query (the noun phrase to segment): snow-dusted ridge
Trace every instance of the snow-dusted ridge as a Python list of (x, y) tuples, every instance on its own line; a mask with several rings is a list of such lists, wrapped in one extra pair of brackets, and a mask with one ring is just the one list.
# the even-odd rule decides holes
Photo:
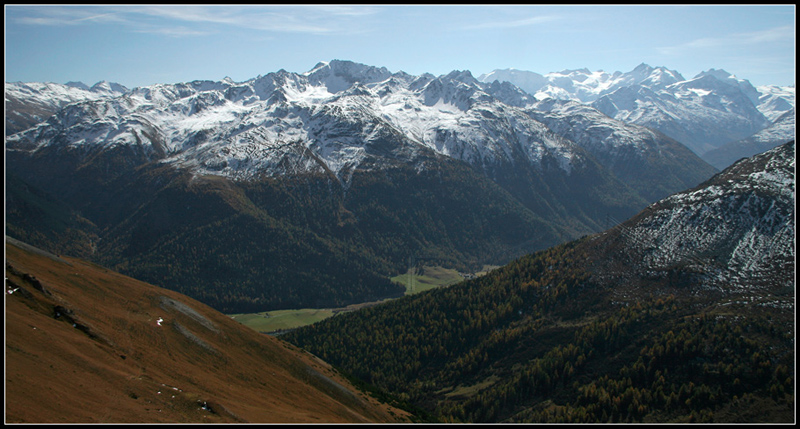
[(778, 86), (758, 86), (757, 89), (760, 94), (758, 106), (767, 118), (774, 123), (778, 118), (795, 107), (795, 86), (789, 86), (784, 87)]
[(685, 80), (681, 74), (676, 71), (660, 67), (655, 68), (643, 63), (630, 72), (626, 73), (617, 72), (609, 73), (602, 70), (594, 71), (587, 69), (566, 70), (558, 72), (552, 72), (542, 75), (534, 72), (511, 69), (498, 70), (479, 76), (478, 81), (489, 83), (497, 80), (513, 83), (539, 100), (550, 98), (578, 101), (584, 103), (589, 103), (620, 88), (637, 85), (659, 88)]
[(10, 135), (28, 128), (46, 119), (54, 113), (68, 104), (96, 100), (118, 96), (130, 91), (123, 86), (112, 82), (101, 81), (90, 87), (80, 82), (71, 82), (64, 84), (33, 82), (26, 83), (18, 82), (5, 83), (6, 135)]
[(135, 89), (119, 96), (68, 105), (47, 121), (31, 129), (7, 138), (8, 148), (34, 150), (50, 145), (83, 146), (110, 148), (120, 145), (140, 146), (143, 151), (162, 162), (192, 169), (201, 174), (214, 174), (243, 179), (260, 174), (282, 174), (306, 171), (331, 171), (341, 178), (356, 167), (381, 165), (382, 154), (373, 149), (389, 139), (396, 152), (411, 160), (424, 149), (479, 165), (516, 161), (512, 155), (520, 149), (529, 162), (540, 162), (543, 156), (554, 157), (567, 173), (574, 158), (580, 157), (574, 144), (556, 135), (516, 107), (504, 104), (484, 91), (482, 85), (467, 72), (455, 72), (439, 77), (424, 75), (417, 77), (344, 61), (319, 64), (308, 73), (298, 74), (281, 71), (239, 83), (226, 79), (220, 82), (200, 81), (170, 85), (163, 84)]
[(796, 115), (794, 107), (785, 112), (779, 117), (768, 127), (745, 139), (726, 144), (703, 155), (703, 159), (709, 163), (719, 168), (723, 168), (742, 158), (751, 156), (765, 151), (783, 143), (796, 139)]
[(677, 71), (641, 64), (631, 71), (608, 73), (601, 71), (592, 72), (587, 69), (569, 70), (541, 75), (537, 73), (510, 69), (494, 71), (479, 78), (482, 82), (503, 81), (513, 83), (539, 100), (551, 98), (589, 104), (609, 116), (627, 123), (645, 126), (659, 131), (688, 146), (699, 155), (728, 143), (746, 138), (765, 128), (794, 106), (794, 87), (761, 86), (756, 88), (748, 81), (737, 77), (723, 70), (713, 69), (700, 73), (692, 79), (686, 79)]
[(697, 188), (671, 196), (651, 206), (646, 216), (624, 229), (629, 246), (641, 255), (641, 265), (649, 269), (665, 269), (675, 265), (705, 265), (705, 285), (712, 288), (755, 291), (766, 285), (760, 283), (774, 276), (774, 271), (795, 260), (795, 229), (794, 218), (795, 196), (795, 143), (791, 142), (750, 158), (740, 161)]
[[(569, 70), (538, 77), (530, 72), (512, 71), (543, 91), (532, 95), (508, 82), (500, 82), (501, 70), (477, 80), (469, 71), (455, 71), (438, 77), (428, 74), (416, 76), (348, 61), (321, 62), (306, 73), (274, 72), (242, 82), (229, 79), (153, 85), (124, 91), (114, 84), (100, 83), (90, 88), (80, 84), (63, 85), (53, 90), (59, 93), (95, 94), (63, 103), (55, 115), (29, 129), (6, 138), (8, 149), (32, 151), (52, 145), (108, 149), (130, 145), (151, 159), (198, 173), (246, 179), (261, 175), (277, 175), (310, 172), (331, 172), (343, 181), (356, 168), (379, 168), (397, 161), (416, 163), (424, 152), (455, 158), (482, 169), (523, 162), (540, 165), (546, 158), (568, 175), (588, 152), (614, 163), (613, 157), (624, 152), (645, 159), (645, 153), (655, 153), (653, 132), (634, 124), (662, 125), (680, 136), (714, 134), (717, 129), (703, 124), (712, 122), (739, 136), (768, 123), (762, 114), (741, 105), (760, 98), (750, 84), (715, 69), (688, 81), (675, 71), (643, 64), (627, 74)], [(555, 87), (569, 89), (572, 98), (584, 103), (557, 103), (541, 95)], [(775, 89), (770, 102), (778, 107), (787, 92)], [(681, 121), (680, 129), (670, 129), (676, 117)], [(742, 130), (741, 119), (749, 115), (751, 120)], [(584, 102), (594, 98), (591, 107)], [(387, 144), (394, 149), (386, 153)]]

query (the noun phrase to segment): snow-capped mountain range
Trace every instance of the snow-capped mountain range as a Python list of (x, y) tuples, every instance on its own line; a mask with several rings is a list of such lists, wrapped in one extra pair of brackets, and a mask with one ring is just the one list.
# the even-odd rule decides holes
[[(611, 117), (592, 105), (571, 100), (539, 99), (509, 82), (481, 82), (466, 71), (417, 76), (347, 61), (322, 62), (303, 74), (281, 70), (238, 83), (230, 79), (154, 85), (127, 90), (108, 84), (88, 89), (82, 85), (6, 84), (7, 108), (25, 117), (27, 106), (48, 106), (54, 113), (32, 126), (6, 137), (9, 231), (39, 246), (84, 252), (88, 256), (146, 279), (165, 279), (179, 290), (192, 291), (215, 305), (231, 309), (352, 303), (397, 292), (385, 278), (411, 255), (431, 255), (447, 264), (503, 263), (511, 257), (604, 229), (603, 218), (628, 218), (652, 202), (697, 185), (718, 171), (682, 143), (662, 132)], [(739, 119), (752, 111), (742, 105), (764, 97), (720, 81), (716, 73), (674, 83), (680, 76), (664, 72), (635, 82), (660, 82), (685, 98), (720, 107)], [(635, 87), (627, 86), (596, 99), (623, 94)], [(705, 94), (699, 84), (717, 85)], [(284, 267), (281, 276), (266, 267)], [(655, 91), (637, 84), (639, 92)]]
[[(327, 114), (317, 106), (350, 108), (359, 103), (361, 112), (373, 117), (378, 135), (383, 126), (390, 126), (416, 142), (437, 152), (476, 164), (496, 161), (501, 154), (510, 155), (509, 147), (485, 145), (488, 140), (498, 145), (498, 132), (475, 131), (492, 99), (508, 105), (505, 110), (494, 105), (492, 114), (508, 115), (508, 106), (535, 111), (537, 102), (550, 98), (578, 101), (624, 123), (642, 125), (662, 132), (702, 155), (728, 143), (746, 139), (763, 130), (785, 113), (794, 111), (794, 87), (755, 86), (722, 70), (711, 69), (687, 80), (677, 71), (641, 64), (629, 73), (580, 70), (570, 70), (545, 74), (516, 70), (497, 70), (474, 79), (469, 72), (456, 72), (443, 76), (415, 76), (349, 61), (322, 62), (303, 75), (281, 71), (238, 83), (227, 78), (219, 82), (204, 81), (130, 89), (105, 81), (89, 87), (81, 83), (6, 83), (6, 135), (26, 130), (71, 103), (93, 102), (109, 106), (98, 111), (104, 116), (99, 122), (113, 128), (99, 133), (100, 124), (93, 124), (92, 136), (80, 136), (75, 124), (58, 126), (70, 128), (71, 141), (111, 145), (141, 141), (140, 135), (150, 135), (167, 146), (151, 149), (172, 159), (163, 161), (233, 176), (248, 176), (280, 164), (337, 171), (360, 164), (366, 155), (365, 147), (338, 141), (334, 148), (321, 143), (331, 136), (317, 123)], [(312, 151), (323, 163), (297, 157), (298, 146), (289, 153), (274, 150), (276, 146), (288, 149), (286, 141), (317, 141)], [(561, 158), (558, 163), (567, 169), (573, 156), (556, 148), (564, 145), (553, 136), (537, 138), (548, 153)], [(770, 132), (769, 147), (794, 138), (794, 128), (788, 126), (784, 125)], [(199, 140), (215, 141), (215, 148), (195, 147)], [(524, 119), (513, 121), (530, 132), (534, 126)], [(527, 156), (535, 161), (543, 150), (530, 148)], [(24, 137), (10, 139), (35, 144), (30, 132)], [(267, 139), (275, 144), (270, 145), (247, 143)], [(465, 135), (465, 123), (470, 125), (472, 135)], [(278, 121), (265, 119), (273, 115), (284, 116)], [(73, 116), (85, 114), (77, 106)], [(135, 115), (138, 119), (131, 122), (125, 115)], [(212, 130), (226, 129), (224, 136)], [(186, 148), (183, 158), (174, 156)], [(712, 156), (719, 168), (718, 155)]]
[[(659, 131), (683, 143), (700, 155), (728, 143), (747, 138), (765, 128), (794, 107), (795, 87), (760, 86), (756, 88), (746, 80), (738, 78), (723, 70), (712, 69), (700, 73), (692, 79), (686, 79), (677, 71), (641, 64), (630, 72), (607, 73), (602, 71), (591, 72), (587, 69), (562, 71), (543, 75), (533, 72), (509, 69), (497, 70), (479, 77), (482, 82), (505, 81), (515, 84), (539, 100), (550, 98), (572, 100), (591, 105), (607, 115), (625, 122), (646, 126)], [(794, 132), (773, 142), (773, 147), (794, 138)]]
[(757, 88), (761, 95), (757, 105), (762, 112), (770, 121), (774, 122), (781, 116), (795, 107), (795, 90), (794, 86), (787, 87), (771, 86), (758, 86)]
[[(525, 110), (530, 116), (547, 125), (550, 129), (583, 147), (618, 177), (632, 186), (643, 185), (637, 190), (652, 201), (672, 193), (669, 189), (678, 189), (683, 182), (677, 178), (675, 172), (680, 169), (682, 164), (693, 158), (689, 149), (680, 143), (648, 128), (622, 122), (608, 117), (590, 106), (574, 101), (548, 98), (529, 105)], [(701, 181), (706, 173), (695, 164), (688, 170), (698, 173), (693, 177), (697, 184)], [(657, 158), (660, 162), (651, 162)]]
[[(122, 145), (134, 147), (150, 159), (208, 174), (238, 178), (313, 171), (331, 171), (344, 182), (354, 167), (367, 168), (397, 159), (411, 160), (424, 150), (465, 161), (481, 169), (508, 163), (525, 162), (539, 165), (551, 162), (568, 175), (575, 164), (586, 162), (586, 152), (578, 145), (533, 118), (532, 111), (521, 106), (533, 100), (514, 87), (479, 83), (469, 72), (455, 72), (438, 77), (428, 74), (415, 76), (350, 62), (336, 60), (318, 65), (303, 75), (281, 71), (238, 83), (227, 79), (218, 82), (204, 81), (136, 88), (113, 97), (88, 96), (83, 102), (69, 104), (43, 123), (7, 138), (8, 148), (32, 151), (53, 145), (72, 147), (110, 148)], [(585, 143), (589, 145), (641, 145), (637, 138)], [(612, 121), (619, 129), (640, 129)], [(392, 139), (391, 148), (383, 143)]]
[(610, 73), (602, 71), (591, 71), (587, 68), (548, 73), (544, 75), (530, 71), (511, 69), (497, 70), (479, 76), (478, 80), (484, 82), (491, 82), (495, 80), (511, 82), (522, 89), (540, 100), (550, 98), (574, 100), (584, 103), (590, 103), (602, 96), (613, 92), (621, 88), (636, 85), (641, 85), (656, 88), (663, 88), (671, 84), (686, 80), (680, 73), (662, 67), (654, 68), (645, 64), (641, 64), (632, 71), (627, 73), (618, 72)]
[[(653, 67), (643, 63), (629, 72), (618, 72), (592, 71), (588, 69), (566, 70), (559, 72), (552, 72), (542, 75), (536, 72), (513, 69), (496, 70), (479, 76), (478, 81), (489, 83), (495, 80), (512, 83), (539, 100), (550, 98), (573, 100), (586, 104), (591, 103), (604, 96), (625, 87), (640, 85), (656, 90), (662, 90), (674, 84), (687, 81), (678, 71), (670, 70), (665, 67)], [(693, 79), (705, 76), (711, 76), (720, 81), (739, 88), (759, 109), (771, 122), (794, 105), (795, 93), (794, 86), (785, 87), (769, 85), (755, 87), (748, 81), (737, 77), (725, 71), (712, 68), (697, 75)]]
[(122, 95), (130, 90), (122, 85), (105, 81), (101, 81), (91, 87), (79, 82), (70, 82), (66, 84), (46, 83), (33, 82), (29, 83), (5, 83), (6, 135), (10, 135), (27, 129), (45, 120), (61, 108), (72, 103), (103, 99)]

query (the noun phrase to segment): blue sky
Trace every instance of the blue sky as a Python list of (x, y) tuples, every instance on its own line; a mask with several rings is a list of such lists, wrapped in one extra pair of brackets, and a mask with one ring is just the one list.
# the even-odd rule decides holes
[(580, 68), (628, 72), (641, 63), (675, 69), (688, 79), (709, 68), (723, 69), (756, 85), (795, 85), (795, 5), (756, 6), (520, 6), (319, 5), (249, 6), (141, 6), (47, 6), (5, 5), (5, 81), (81, 81), (90, 85), (105, 79), (130, 87), (229, 77), (238, 82), (283, 69), (293, 72), (306, 72), (319, 62), (340, 58), (417, 75), (427, 72), (438, 75), (455, 70), (470, 70), (475, 77), (496, 69), (512, 68), (542, 73)]

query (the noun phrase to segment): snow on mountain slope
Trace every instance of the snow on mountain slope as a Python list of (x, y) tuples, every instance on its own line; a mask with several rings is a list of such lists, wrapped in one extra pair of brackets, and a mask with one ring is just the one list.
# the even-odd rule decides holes
[(503, 70), (497, 70), (479, 77), (480, 82), (490, 83), (496, 80), (509, 82), (519, 87), (540, 100), (551, 98), (570, 100), (574, 100), (584, 103), (589, 103), (604, 95), (621, 88), (633, 85), (641, 85), (656, 88), (662, 88), (685, 79), (678, 72), (661, 67), (655, 68), (643, 63), (630, 72), (625, 73), (617, 72), (610, 74), (601, 70), (593, 72), (587, 69), (569, 70), (548, 73), (543, 76), (537, 73), (511, 69)]
[(756, 108), (749, 98), (738, 88), (721, 81), (712, 75), (704, 75), (693, 79), (672, 84), (662, 90), (656, 90), (640, 85), (625, 87), (604, 96), (595, 101), (591, 105), (607, 115), (628, 123), (633, 123), (655, 129), (685, 144), (696, 153), (700, 155), (725, 143), (747, 137), (766, 127), (770, 123)]
[(712, 165), (721, 169), (727, 167), (737, 160), (757, 154), (773, 148), (789, 141), (795, 139), (796, 129), (795, 122), (795, 110), (793, 107), (785, 112), (770, 126), (747, 138), (734, 142), (729, 143), (703, 154), (703, 159)]
[(650, 270), (665, 270), (678, 265), (703, 265), (704, 287), (721, 290), (742, 290), (757, 291), (766, 286), (763, 281), (781, 274), (787, 283), (793, 285), (795, 233), (794, 218), (795, 196), (795, 143), (790, 142), (767, 152), (740, 161), (698, 187), (672, 196), (650, 206), (643, 214), (620, 227), (627, 243), (637, 256), (637, 263)]
[(374, 87), (377, 93), (386, 94), (381, 100), (381, 110), (385, 118), (401, 131), (413, 137), (417, 142), (441, 154), (465, 161), (473, 165), (484, 166), (505, 161), (513, 161), (515, 151), (521, 151), (529, 162), (540, 163), (545, 156), (555, 157), (562, 168), (568, 172), (573, 160), (581, 157), (574, 149), (574, 144), (549, 131), (543, 124), (533, 120), (520, 109), (501, 102), (487, 93), (468, 72), (455, 72), (431, 80), (415, 90), (417, 80), (404, 87), (402, 83), (391, 86), (389, 82)]
[[(719, 111), (738, 115), (752, 122), (762, 128), (770, 122), (764, 118), (762, 113), (755, 108), (759, 94), (747, 80), (739, 80), (723, 71), (715, 71), (715, 73), (702, 73), (693, 79), (670, 85), (666, 90), (682, 100), (686, 99), (696, 103)], [(722, 78), (725, 74), (729, 77)]]
[(787, 111), (795, 107), (795, 86), (758, 86), (757, 89), (760, 94), (758, 105), (759, 110), (771, 121), (775, 121)]
[(487, 74), (483, 74), (478, 77), (478, 81), (486, 83), (501, 82), (508, 82), (518, 87), (528, 93), (532, 95), (536, 94), (540, 89), (548, 84), (548, 80), (542, 75), (534, 72), (522, 70), (517, 70), (513, 69), (495, 70)]
[(654, 138), (655, 134), (652, 130), (639, 126), (626, 124), (608, 117), (592, 107), (573, 101), (550, 99), (545, 99), (529, 106), (528, 113), (538, 120), (544, 123), (554, 131), (569, 138), (587, 149), (598, 151), (603, 148), (609, 150), (628, 145), (641, 148), (645, 140)]
[(318, 86), (322, 85), (331, 93), (337, 93), (349, 89), (354, 83), (358, 82), (365, 85), (383, 81), (389, 78), (392, 74), (384, 67), (379, 68), (342, 60), (334, 60), (330, 62), (320, 62), (311, 70), (303, 74), (308, 80), (310, 84)]
[(574, 101), (547, 99), (531, 105), (526, 111), (531, 117), (545, 124), (556, 133), (569, 139), (585, 149), (622, 180), (634, 185), (642, 195), (646, 195), (652, 200), (663, 198), (676, 190), (691, 187), (714, 174), (715, 170), (680, 143), (664, 135), (648, 128), (612, 119), (590, 106)]
[(562, 71), (543, 75), (519, 70), (497, 70), (481, 76), (480, 81), (487, 82), (498, 80), (515, 84), (539, 100), (550, 98), (575, 101), (590, 104), (607, 115), (625, 122), (653, 128), (685, 144), (699, 155), (724, 144), (745, 138), (763, 129), (794, 106), (794, 87), (753, 87), (749, 81), (739, 78), (723, 70), (711, 69), (687, 80), (678, 72), (662, 67), (652, 67), (646, 64), (641, 64), (631, 71), (626, 73), (591, 72), (587, 69)]
[(43, 105), (62, 106), (71, 103), (96, 99), (104, 97), (113, 97), (129, 91), (124, 86), (106, 81), (101, 81), (90, 87), (80, 82), (72, 82), (65, 84), (34, 82), (24, 83), (20, 82), (6, 83), (5, 90), (6, 101), (12, 98), (21, 99)]
[(529, 162), (540, 162), (543, 156), (555, 157), (561, 168), (568, 172), (577, 148), (570, 142), (556, 135), (517, 108), (503, 104), (485, 92), (469, 72), (455, 72), (437, 78), (430, 75), (414, 77), (401, 72), (391, 75), (383, 69), (342, 61), (331, 61), (301, 75), (281, 71), (240, 83), (225, 80), (218, 82), (198, 81), (173, 85), (157, 85), (136, 89), (119, 97), (69, 105), (45, 123), (7, 139), (8, 148), (32, 151), (50, 145), (74, 147), (110, 148), (119, 145), (136, 146), (151, 159), (194, 169), (199, 173), (245, 178), (263, 173), (270, 174), (304, 171), (331, 171), (342, 179), (352, 167), (391, 161), (386, 152), (386, 143), (391, 141), (393, 156), (402, 155), (411, 160), (424, 148), (480, 166), (505, 161), (514, 162), (513, 153), (522, 152)]
[(748, 97), (754, 105), (758, 105), (760, 94), (758, 90), (748, 81), (744, 79), (740, 79), (722, 69), (718, 70), (713, 68), (706, 71), (702, 72), (695, 76), (695, 79), (705, 76), (713, 76), (718, 81), (724, 83), (741, 91), (744, 95)]
[(5, 84), (6, 130), (6, 135), (10, 135), (28, 128), (44, 120), (67, 104), (118, 96), (128, 91), (123, 85), (102, 81), (90, 87), (80, 82), (71, 82), (65, 85), (53, 83), (32, 82), (28, 83), (14, 82)]
[(795, 138), (795, 132), (796, 128), (795, 124), (796, 112), (794, 107), (783, 114), (771, 125), (748, 139), (755, 141), (764, 143), (768, 142), (786, 142)]

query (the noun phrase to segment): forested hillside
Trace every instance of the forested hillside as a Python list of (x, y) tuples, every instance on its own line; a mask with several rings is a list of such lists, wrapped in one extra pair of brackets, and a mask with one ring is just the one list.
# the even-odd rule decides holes
[(721, 300), (691, 295), (692, 276), (676, 270), (669, 279), (653, 286), (652, 290), (626, 290), (624, 284), (603, 287), (582, 265), (589, 238), (523, 258), (480, 279), (330, 319), (288, 334), (282, 337), (305, 348), (408, 405), (422, 409), (433, 421), (512, 422), (586, 422), (791, 421), (794, 404), (793, 308), (777, 307), (768, 297), (754, 304), (730, 295)]
[(792, 422), (794, 405), (794, 143), (789, 143), (766, 153), (737, 163), (698, 187), (656, 203), (632, 219), (605, 232), (526, 256), (477, 279), (408, 297), (350, 314), (340, 315), (287, 334), (284, 338), (314, 353), (434, 421), (505, 422)]
[(433, 160), (422, 172), (403, 165), (378, 173), (358, 171), (352, 175), (350, 188), (344, 189), (331, 175), (317, 174), (239, 182), (216, 176), (198, 177), (157, 167), (140, 168), (133, 176), (107, 180), (95, 169), (104, 168), (98, 155), (93, 167), (83, 167), (80, 174), (48, 185), (50, 193), (12, 174), (7, 198), (9, 234), (57, 253), (86, 257), (127, 274), (184, 293), (227, 313), (321, 306), (340, 306), (400, 295), (404, 289), (387, 278), (402, 271), (409, 255), (466, 271), (478, 269), (485, 263), (501, 264), (525, 252), (552, 245), (584, 228), (556, 217), (567, 208), (553, 205), (541, 208), (549, 213), (549, 221), (535, 214), (507, 192), (459, 161), (445, 159)]

